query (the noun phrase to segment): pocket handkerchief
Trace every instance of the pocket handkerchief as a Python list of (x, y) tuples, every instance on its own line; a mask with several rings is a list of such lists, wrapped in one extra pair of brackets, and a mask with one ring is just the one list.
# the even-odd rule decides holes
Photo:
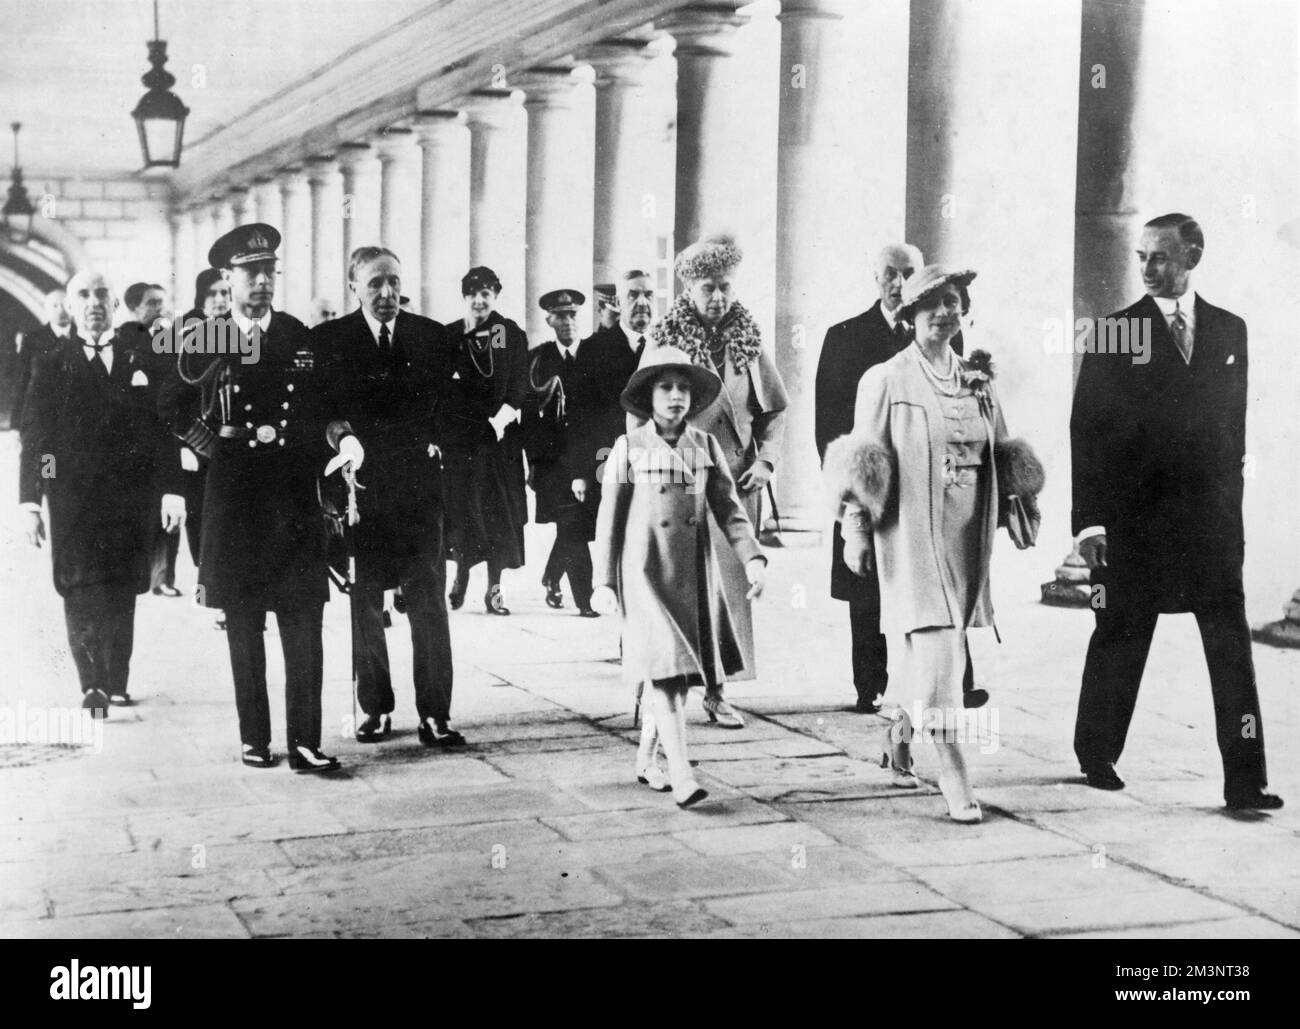
[(143, 370), (137, 369), (133, 374), (130, 385), (134, 387), (139, 386), (144, 386), (148, 385), (148, 378)]
[(1225, 365), (1231, 365), (1235, 363), (1235, 354), (1230, 354), (1226, 360)]

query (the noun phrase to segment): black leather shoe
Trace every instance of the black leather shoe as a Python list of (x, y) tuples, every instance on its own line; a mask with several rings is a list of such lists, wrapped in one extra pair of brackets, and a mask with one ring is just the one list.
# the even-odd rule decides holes
[(298, 745), (289, 748), (289, 765), (292, 770), (299, 773), (322, 773), (338, 770), (341, 766), (336, 758), (324, 754), (317, 748), (302, 745)]
[(1083, 770), (1088, 785), (1092, 788), (1109, 791), (1116, 791), (1124, 788), (1125, 784), (1115, 771), (1113, 764), (1108, 763)]
[(109, 701), (111, 705), (125, 707), (133, 705), (133, 701), (128, 692), (124, 690), (119, 692), (109, 692)]
[(857, 713), (870, 714), (878, 714), (881, 709), (883, 697), (878, 695), (873, 699), (869, 699), (860, 696), (855, 704), (845, 710)]
[(452, 610), (457, 610), (461, 608), (464, 602), (468, 586), (468, 575), (458, 575), (454, 581), (452, 588), (448, 596), (450, 606)]
[(485, 609), (486, 613), (493, 615), (511, 615), (510, 610), (505, 606), (501, 592), (500, 586), (497, 585), (490, 588), (484, 597)]
[(554, 609), (559, 609), (563, 607), (563, 596), (558, 583), (548, 581), (544, 579), (542, 584), (546, 592), (545, 597), (545, 603), (550, 607)]
[(107, 694), (97, 689), (92, 689), (83, 693), (82, 708), (91, 710), (93, 717), (102, 718), (107, 717), (110, 700)]
[(963, 693), (963, 706), (968, 709), (976, 709), (985, 705), (989, 699), (989, 695), (987, 690), (977, 688)]
[(255, 747), (244, 743), (242, 749), (241, 760), (244, 765), (256, 768), (271, 768), (277, 764), (277, 759), (272, 755), (268, 747)]
[(1227, 808), (1234, 810), (1274, 810), (1282, 808), (1285, 804), (1280, 796), (1266, 792), (1260, 788), (1248, 791), (1232, 793), (1225, 795), (1225, 803)]
[(426, 720), (421, 722), (418, 729), (418, 738), (423, 745), (430, 747), (462, 747), (466, 745), (466, 741), (462, 734), (454, 730), (437, 728)]
[(600, 617), (600, 613), (589, 607), (581, 607), (578, 612), (579, 616), (585, 618), (596, 618)]
[(355, 734), (356, 741), (363, 743), (377, 743), (389, 736), (391, 729), (391, 717), (385, 713), (381, 715), (368, 715), (358, 727)]

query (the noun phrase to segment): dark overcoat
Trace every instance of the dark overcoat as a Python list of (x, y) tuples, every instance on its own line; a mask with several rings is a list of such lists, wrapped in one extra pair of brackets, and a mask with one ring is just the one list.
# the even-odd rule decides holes
[(1215, 603), (1241, 601), (1244, 546), (1242, 508), (1247, 392), (1247, 329), (1242, 319), (1197, 297), (1194, 308), (1195, 328), (1191, 363), (1185, 362), (1154, 299), (1147, 297), (1111, 316), (1139, 329), (1149, 324), (1151, 345), (1145, 362), (1131, 353), (1084, 353), (1071, 418), (1073, 485), (1073, 531), (1102, 526), (1108, 535), (1108, 566), (1100, 576), (1131, 599), (1161, 612), (1184, 612)]
[(177, 455), (176, 447), (158, 418), (155, 407), (156, 387), (131, 341), (116, 333), (112, 340), (113, 366), (106, 381), (91, 366), (77, 335), (34, 358), (21, 432), (20, 502), (49, 501), (54, 585), (61, 596), (72, 588), (101, 584), (132, 585), (138, 594), (150, 588), (150, 548), (160, 516), (157, 478), (162, 465)]
[[(618, 380), (625, 365), (612, 342), (600, 335), (581, 340), (574, 360), (567, 364), (554, 340), (535, 349), (532, 360), (532, 381), (540, 385), (556, 377), (563, 388), (563, 414), (552, 404), (530, 413), (525, 435), (529, 458), (534, 470), (533, 485), (536, 495), (536, 521), (574, 523), (589, 541), (594, 538), (596, 516), (600, 501), (600, 472), (622, 427), (623, 414), (619, 399), (623, 386)], [(572, 481), (584, 478), (588, 484), (585, 501), (578, 503), (572, 494)]]
[(393, 322), (393, 347), (390, 355), (381, 352), (360, 309), (344, 317), (321, 324), (311, 332), (331, 410), (347, 421), (365, 447), (365, 459), (357, 478), (360, 521), (354, 528), (357, 579), (385, 589), (395, 588), (412, 558), (426, 554), (441, 555), (444, 503), (441, 463), (436, 453), (435, 413), (449, 388), (453, 369), (446, 331), (439, 322), (401, 311)]

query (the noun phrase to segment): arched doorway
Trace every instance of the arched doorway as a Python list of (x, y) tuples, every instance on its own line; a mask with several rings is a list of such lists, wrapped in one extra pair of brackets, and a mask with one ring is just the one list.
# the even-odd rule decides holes
[(82, 247), (73, 236), (54, 223), (38, 218), (34, 224), (31, 240), (21, 243), (0, 235), (0, 427), (17, 428), (10, 425), (19, 379), (19, 348), (22, 338), (40, 326), (44, 319), (43, 298), (53, 290), (63, 287), (76, 269), (84, 265)]

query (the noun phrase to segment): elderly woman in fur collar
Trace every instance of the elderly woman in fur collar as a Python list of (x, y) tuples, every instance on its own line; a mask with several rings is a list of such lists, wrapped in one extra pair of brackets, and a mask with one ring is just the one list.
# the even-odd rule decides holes
[(913, 731), (918, 728), (933, 739), (940, 764), (939, 783), (951, 818), (962, 823), (979, 822), (983, 815), (971, 788), (958, 739), (964, 720), (961, 694), (967, 628), (994, 625), (988, 582), (994, 533), (1014, 513), (1020, 515), (1012, 537), (1026, 547), (1037, 528), (1035, 498), (1043, 482), (1041, 466), (1023, 441), (1008, 441), (1001, 403), (992, 384), (992, 367), (987, 354), (977, 351), (964, 361), (951, 348), (975, 273), (931, 264), (906, 282), (899, 317), (912, 327), (913, 342), (892, 359), (867, 371), (858, 384), (853, 432), (830, 445), (825, 464), (827, 478), (844, 509), (845, 564), (862, 575), (874, 560), (879, 570), (883, 631), (889, 639), (891, 703), (896, 706), (887, 759), (898, 787), (918, 788), (909, 750)]
[[(714, 401), (690, 418), (691, 425), (715, 437), (721, 445), (743, 507), (756, 532), (761, 524), (762, 492), (775, 470), (782, 439), (788, 397), (774, 363), (763, 348), (759, 327), (748, 310), (735, 298), (733, 274), (744, 256), (734, 240), (726, 236), (710, 236), (686, 248), (676, 257), (675, 272), (686, 288), (651, 332), (651, 344), (642, 356), (642, 367), (649, 361), (653, 347), (671, 346), (686, 352), (693, 363), (710, 369), (722, 379), (723, 389)], [(746, 596), (749, 586), (743, 564), (711, 521), (726, 600), (742, 653), (745, 668), (732, 679), (752, 679), (756, 675), (751, 609)], [(721, 682), (706, 682), (704, 708), (710, 720), (726, 728), (744, 728), (743, 719), (724, 698)], [(629, 430), (641, 423), (629, 417)]]

